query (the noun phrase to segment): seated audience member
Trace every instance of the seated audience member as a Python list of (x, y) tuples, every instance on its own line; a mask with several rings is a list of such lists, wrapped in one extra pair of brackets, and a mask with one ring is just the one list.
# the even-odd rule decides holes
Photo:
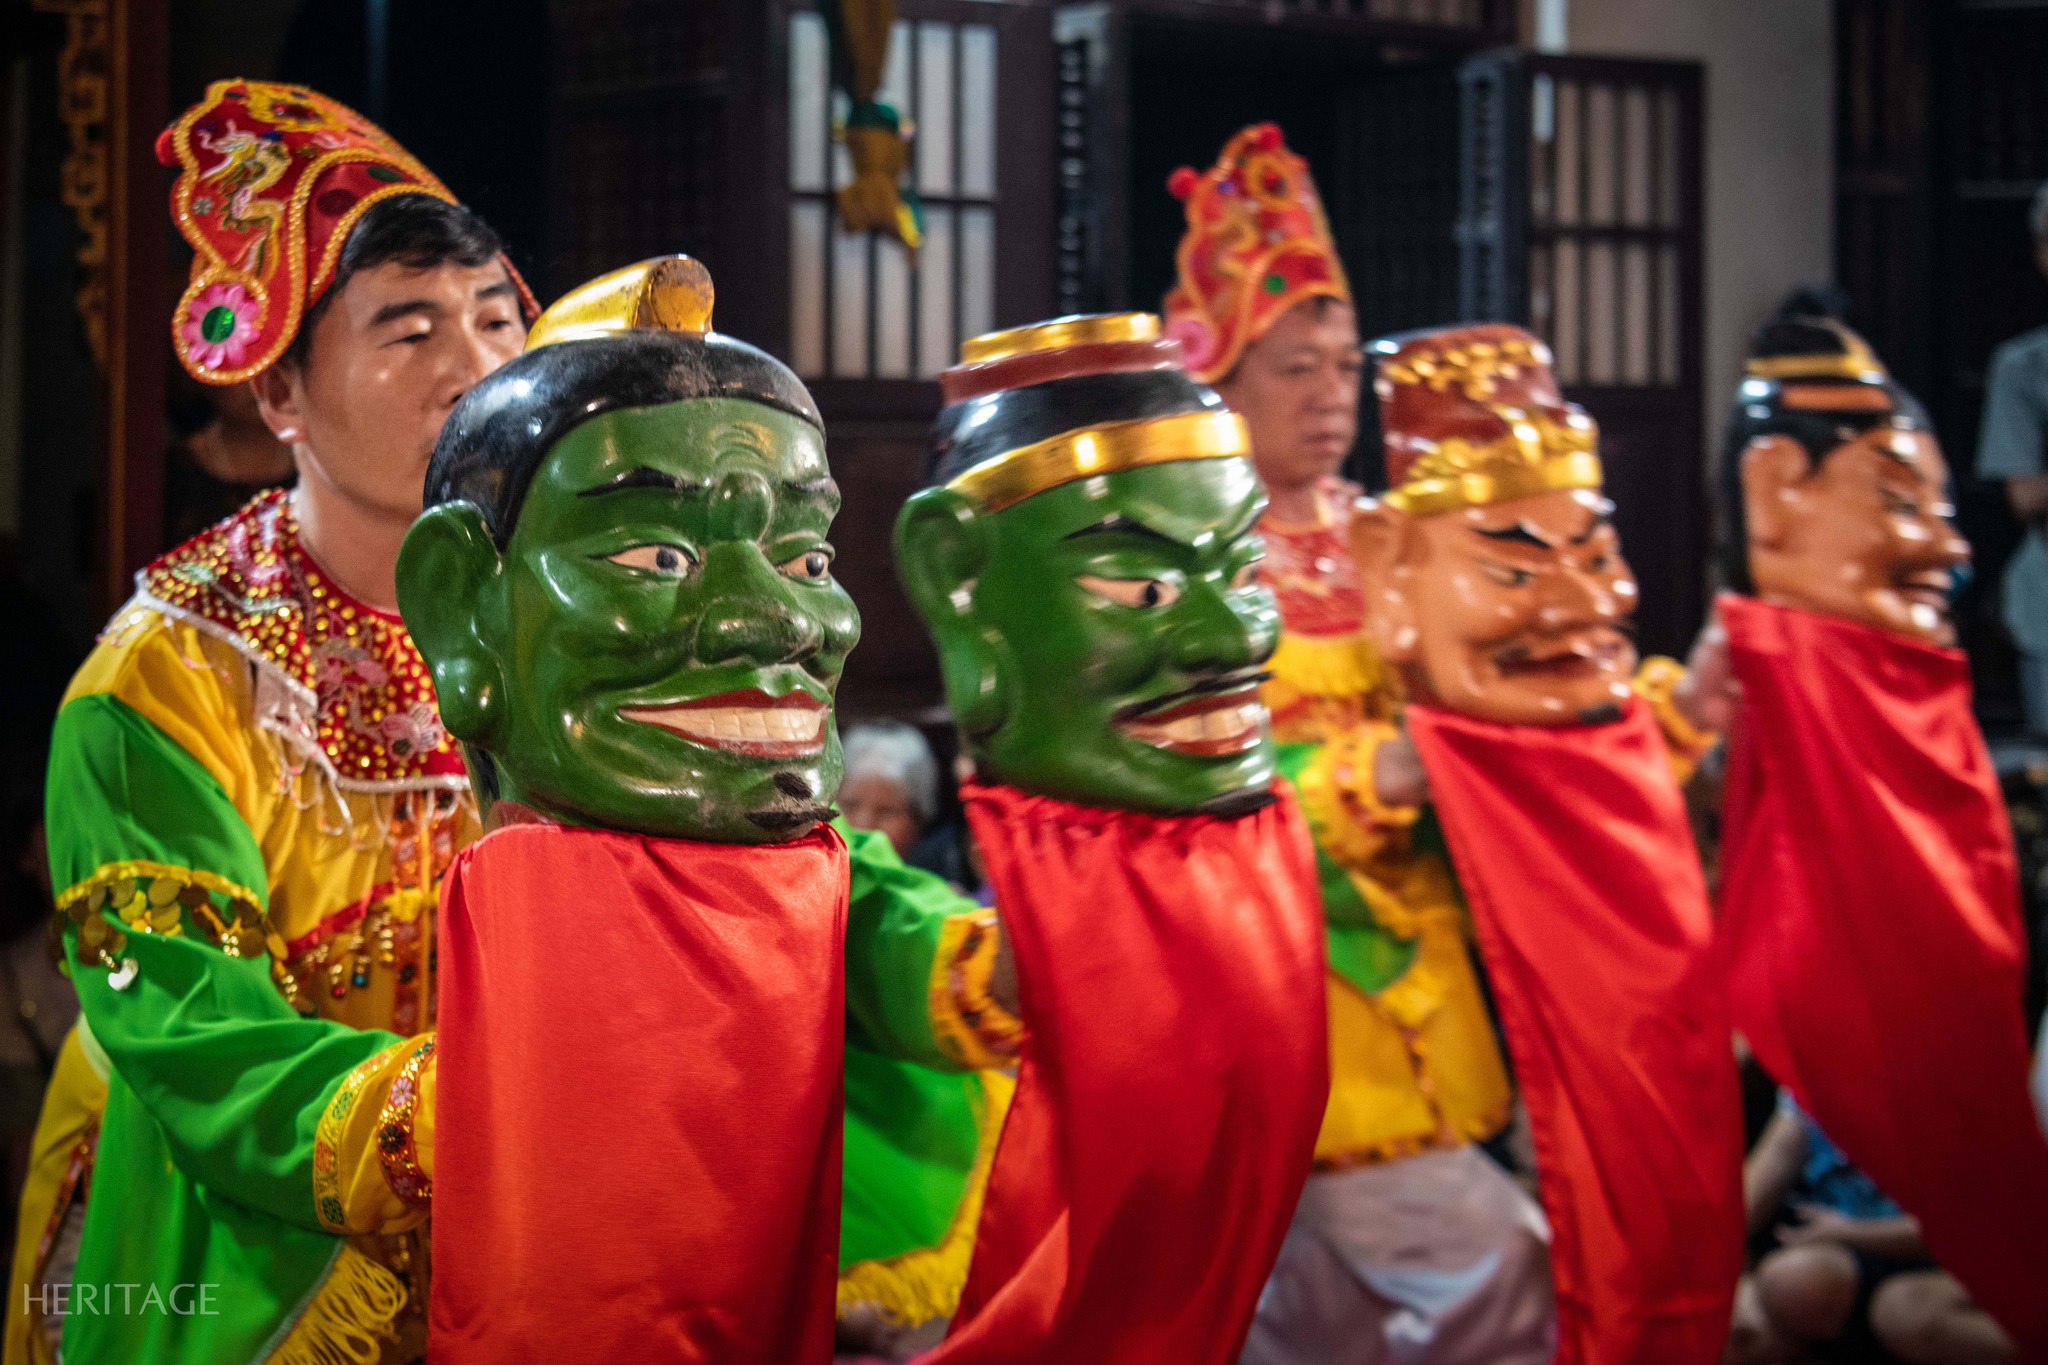
[(2012, 1343), (1989, 1315), (1973, 1303), (1962, 1286), (1927, 1257), (1917, 1222), (1856, 1169), (1788, 1095), (1781, 1095), (1779, 1107), (1745, 1163), (1745, 1195), (1752, 1234), (1776, 1226), (1776, 1247), (1761, 1257), (1740, 1285), (1726, 1365), (1779, 1365), (1808, 1361), (1872, 1362), (1894, 1358), (1909, 1365), (1997, 1365), (2015, 1358)]
[(938, 803), (938, 770), (930, 746), (917, 729), (899, 722), (865, 722), (849, 728), (843, 739), (846, 775), (837, 799), (841, 812), (852, 827), (880, 832), (888, 838), (900, 857), (908, 857), (933, 819)]

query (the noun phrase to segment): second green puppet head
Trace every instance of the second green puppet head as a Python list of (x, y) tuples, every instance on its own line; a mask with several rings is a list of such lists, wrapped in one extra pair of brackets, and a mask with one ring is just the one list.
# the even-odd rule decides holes
[(1277, 639), (1278, 613), (1253, 571), (1262, 548), (1253, 528), (1264, 504), (1242, 422), (1180, 367), (1177, 343), (1161, 340), (1149, 314), (1071, 318), (975, 339), (942, 382), (949, 401), (935, 426), (929, 485), (906, 504), (895, 530), (899, 573), (938, 647), (948, 701), (983, 779), (1088, 806), (1164, 813), (1239, 810), (1263, 801), (1273, 776), (1274, 752), (1258, 686)]
[(826, 817), (842, 771), (832, 698), (846, 656), (860, 634), (857, 610), (833, 577), (827, 533), (840, 499), (826, 463), (821, 422), (805, 386), (783, 365), (748, 345), (709, 332), (711, 281), (698, 262), (674, 256), (616, 272), (567, 295), (536, 322), (526, 353), (470, 390), (447, 423), (427, 474), (427, 510), (405, 538), (397, 572), (401, 611), (432, 671), (446, 727), (465, 744), (485, 800), (512, 801), (561, 822), (721, 842), (766, 842), (798, 836)]

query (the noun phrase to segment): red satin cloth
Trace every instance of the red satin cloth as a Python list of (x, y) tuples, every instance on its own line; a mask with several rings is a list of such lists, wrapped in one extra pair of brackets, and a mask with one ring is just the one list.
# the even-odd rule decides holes
[(1920, 1222), (1930, 1251), (2035, 1358), (2048, 1358), (2048, 1152), (2027, 1097), (2028, 1044), (2021, 1019), (2025, 961), (2014, 848), (1998, 782), (1972, 714), (1966, 657), (1851, 622), (1727, 595), (1718, 603), (1745, 698), (1730, 742), (1721, 897), (1736, 1020), (1760, 1060), (1855, 1163)]
[(526, 823), (496, 830), (460, 855), (444, 885), (439, 924), (440, 1017), (429, 1358), (436, 1365), (826, 1362), (832, 1357), (842, 1141), (843, 949), (849, 870), (845, 847), (828, 827), (783, 845), (722, 845)]
[(995, 1157), (970, 1274), (950, 1337), (926, 1362), (1035, 1365), (1227, 1365), (1235, 1360), (1308, 1173), (1328, 1090), (1322, 916), (1309, 835), (1291, 794), (1246, 817), (1159, 817), (1076, 806), (1001, 787), (967, 787), (967, 810), (1016, 959), (1028, 1032), (1014, 1101)]
[(1742, 1114), (1732, 1042), (1703, 877), (1663, 738), (1644, 704), (1636, 700), (1617, 723), (1556, 729), (1501, 725), (1415, 705), (1406, 712), (1476, 931), (1532, 1127), (1543, 1204), (1554, 1234), (1551, 1258), (1558, 1310), (1559, 1365), (1707, 1365), (1720, 1359), (1743, 1255)]

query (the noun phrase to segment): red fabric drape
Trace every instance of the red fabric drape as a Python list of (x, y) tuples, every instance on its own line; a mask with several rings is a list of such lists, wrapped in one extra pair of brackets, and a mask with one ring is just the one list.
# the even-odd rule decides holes
[(444, 885), (439, 924), (440, 1017), (430, 1329), (434, 1365), (595, 1362), (720, 1365), (829, 1361), (832, 1351), (840, 1189), (844, 929), (849, 871), (845, 847), (828, 827), (783, 845), (720, 845), (524, 823), (497, 830), (461, 854)]
[(1499, 725), (1416, 705), (1406, 713), (1479, 940), (1532, 1128), (1544, 1207), (1553, 1227), (1552, 1267), (1558, 1305), (1559, 1365), (1710, 1365), (1721, 1357), (1743, 1250), (1742, 1117), (1730, 1029), (1701, 869), (1663, 738), (1639, 700), (1614, 724), (1553, 729)]
[(1016, 1093), (992, 1170), (973, 1263), (951, 1337), (926, 1360), (948, 1364), (1103, 1362), (1109, 1365), (1224, 1365), (1235, 1360), (1308, 1172), (1327, 1093), (1321, 908), (1309, 835), (1291, 796), (1242, 818), (1152, 816), (1086, 808), (998, 787), (968, 787), (967, 810), (1018, 965), (1028, 1035)]
[(1929, 1250), (2037, 1359), (2048, 1358), (2048, 1152), (2027, 1098), (2028, 1044), (2021, 1019), (2025, 961), (2014, 848), (1998, 782), (1972, 713), (1966, 657), (1852, 622), (1726, 595), (1719, 604), (1744, 698), (1731, 740), (1722, 875), (1723, 934), (1730, 957), (1735, 1018), (1761, 1061), (1856, 1164), (1921, 1223)]

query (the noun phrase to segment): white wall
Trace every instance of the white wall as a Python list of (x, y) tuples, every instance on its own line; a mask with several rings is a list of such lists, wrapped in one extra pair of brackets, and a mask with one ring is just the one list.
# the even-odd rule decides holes
[(1563, 8), (1568, 50), (1584, 54), (1696, 59), (1705, 63), (1707, 128), (1705, 176), (1706, 410), (1710, 461), (1718, 456), (1720, 434), (1751, 334), (1792, 287), (1832, 279), (1833, 147), (1833, 56), (1830, 0), (1533, 0), (1532, 9), (1542, 19)]

